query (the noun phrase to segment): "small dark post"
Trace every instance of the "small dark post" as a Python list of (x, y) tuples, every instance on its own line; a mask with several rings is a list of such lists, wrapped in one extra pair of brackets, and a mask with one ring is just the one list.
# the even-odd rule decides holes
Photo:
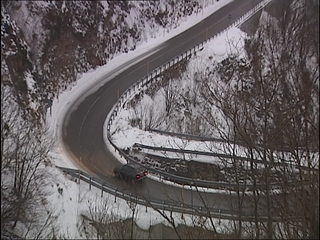
[(163, 215), (164, 213), (164, 201), (162, 201)]
[(101, 197), (103, 197), (103, 183), (101, 186)]

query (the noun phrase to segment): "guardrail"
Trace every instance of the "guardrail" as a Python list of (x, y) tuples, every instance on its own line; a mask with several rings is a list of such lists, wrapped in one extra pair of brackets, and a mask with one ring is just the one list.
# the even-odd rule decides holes
[[(229, 141), (225, 139), (199, 136), (188, 134), (177, 133), (165, 131), (154, 129), (148, 129), (148, 131), (155, 132), (159, 133), (163, 135), (175, 136), (186, 139), (190, 140), (207, 141), (215, 142), (228, 143)], [(292, 168), (300, 169), (304, 169), (310, 171), (318, 172), (320, 170), (317, 168), (311, 168), (307, 166), (303, 166), (295, 164), (294, 165), (294, 161), (286, 160), (282, 159), (271, 163), (275, 166), (286, 166)], [(277, 147), (271, 149), (274, 151), (280, 151), (291, 152), (292, 150), (299, 151), (299, 150), (306, 151), (306, 149), (299, 147), (294, 148), (290, 147), (282, 146)], [(231, 155), (215, 153), (209, 154), (207, 152), (203, 152), (197, 153), (197, 151), (190, 151), (191, 154), (195, 154), (204, 155), (210, 155), (220, 157), (226, 159), (231, 158)], [(261, 159), (253, 159), (244, 157), (232, 156), (233, 159), (237, 159), (247, 161), (253, 161), (251, 162), (261, 163)], [(240, 141), (233, 141), (232, 144), (236, 144), (240, 146), (246, 146)], [(314, 153), (318, 153), (320, 151), (317, 149), (309, 148), (308, 150)], [(188, 153), (188, 150), (174, 150), (177, 152)], [(160, 148), (154, 147), (146, 146), (146, 148), (152, 149), (156, 150)], [(255, 144), (254, 147), (264, 147), (260, 144)]]
[[(229, 141), (221, 138), (206, 137), (204, 136), (199, 136), (183, 133), (170, 132), (157, 129), (153, 129), (149, 128), (148, 131), (158, 133), (163, 135), (176, 136), (180, 138), (184, 138), (189, 140), (206, 141), (219, 142), (226, 143)], [(241, 143), (240, 141), (236, 141), (237, 144)]]
[[(260, 10), (268, 4), (272, 0), (264, 0), (257, 5), (241, 17), (234, 21), (229, 27), (217, 34), (213, 36), (177, 57), (171, 60), (159, 67), (154, 70), (148, 75), (144, 77), (135, 83), (126, 90), (120, 97), (117, 103), (115, 104), (107, 118), (107, 138), (109, 142), (114, 148), (114, 150), (127, 160), (127, 162), (136, 162), (136, 160), (128, 155), (114, 144), (112, 140), (110, 131), (112, 123), (120, 110), (140, 91), (145, 87), (147, 87), (159, 80), (162, 73), (169, 68), (173, 66), (181, 61), (190, 57), (198, 51), (202, 50), (204, 46), (207, 42), (220, 35), (226, 31), (230, 28), (234, 26), (238, 26), (245, 21), (251, 16)], [(162, 171), (148, 167), (147, 166), (148, 171), (160, 176), (160, 179), (164, 179), (172, 181), (176, 183), (185, 184), (189, 184), (191, 183), (198, 186), (210, 188), (217, 188), (235, 187), (237, 184), (233, 184), (221, 182), (217, 182), (201, 180), (197, 180), (178, 176)], [(242, 187), (251, 188), (253, 185), (244, 184)]]
[(264, 164), (262, 163), (264, 162), (260, 159), (252, 159), (245, 157), (238, 156), (234, 156), (230, 154), (226, 154), (213, 152), (206, 152), (193, 150), (183, 149), (172, 148), (162, 147), (151, 146), (138, 143), (136, 143), (132, 146), (134, 147), (143, 148), (157, 151), (172, 152), (180, 153), (197, 155), (212, 156), (220, 158), (247, 161)]
[(208, 156), (218, 157), (220, 159), (226, 159), (239, 160), (249, 162), (253, 162), (259, 164), (264, 164), (270, 166), (276, 167), (277, 166), (284, 166), (290, 168), (301, 169), (305, 169), (311, 171), (318, 171), (318, 169), (317, 168), (311, 169), (306, 166), (303, 166), (295, 164), (287, 160), (280, 159), (282, 160), (278, 162), (279, 158), (274, 157), (274, 162), (271, 163), (269, 162), (266, 163), (260, 159), (240, 156), (222, 153), (213, 152), (213, 151), (208, 152), (193, 150), (174, 148), (151, 146), (138, 143), (135, 143), (133, 146), (134, 148), (147, 149), (155, 151), (166, 152), (173, 152), (177, 153), (186, 154)]
[(205, 44), (223, 33), (227, 31), (234, 26), (238, 26), (245, 21), (251, 16), (260, 10), (273, 0), (264, 0), (254, 7), (249, 11), (241, 17), (236, 20), (228, 27), (222, 31), (209, 38), (203, 42), (186, 51), (186, 52), (170, 60), (166, 63), (157, 68), (147, 75), (141, 79), (136, 82), (125, 91), (120, 97), (117, 103), (116, 103), (111, 111), (113, 113), (109, 117), (107, 128), (108, 130), (108, 140), (110, 136), (110, 127), (119, 110), (131, 99), (135, 96), (137, 91), (141, 91), (143, 87), (147, 87), (147, 86), (152, 84), (157, 81), (161, 73), (173, 66), (181, 61), (190, 57), (197, 52), (202, 50)]
[[(151, 200), (147, 200), (142, 197), (131, 193), (127, 193), (118, 189), (107, 182), (97, 178), (95, 178), (84, 172), (80, 170), (66, 168), (62, 167), (57, 167), (62, 171), (78, 180), (78, 182), (83, 181), (89, 184), (89, 190), (91, 190), (92, 186), (101, 189), (101, 198), (104, 192), (108, 193), (114, 196), (114, 201), (116, 202), (118, 198), (135, 203), (141, 205), (146, 206), (146, 212), (148, 207), (162, 211), (179, 212), (185, 214), (189, 214), (220, 219), (237, 220), (240, 212), (233, 210), (214, 208), (209, 206), (201, 205), (187, 204), (182, 202), (176, 201), (167, 201)], [(255, 214), (253, 211), (249, 211), (241, 211), (241, 219), (244, 221), (253, 221), (255, 218)], [(262, 222), (266, 222), (268, 218), (267, 216), (260, 213), (259, 216), (258, 221)], [(281, 217), (273, 216), (273, 221), (281, 221)]]
[[(160, 181), (165, 180), (170, 181), (177, 184), (184, 185), (200, 187), (210, 189), (215, 189), (235, 191), (237, 189), (249, 191), (253, 189), (254, 187), (261, 190), (266, 188), (266, 184), (241, 183), (221, 182), (204, 180), (196, 179), (189, 178), (176, 175), (147, 166), (142, 166), (145, 168), (152, 174), (159, 177)], [(122, 150), (118, 149), (121, 156), (128, 162), (134, 162), (141, 165), (135, 158), (128, 155)], [(268, 184), (272, 187), (272, 190), (277, 190), (275, 189), (281, 188), (281, 183), (276, 182), (272, 182)], [(296, 186), (297, 182), (286, 182), (287, 186)]]

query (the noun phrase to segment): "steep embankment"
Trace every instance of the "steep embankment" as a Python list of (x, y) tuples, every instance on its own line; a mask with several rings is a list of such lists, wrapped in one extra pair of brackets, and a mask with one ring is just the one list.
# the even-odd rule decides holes
[(43, 111), (43, 103), (65, 89), (71, 87), (79, 74), (93, 68), (105, 64), (116, 55), (125, 52), (135, 49), (138, 45), (152, 37), (162, 34), (164, 29), (169, 30), (176, 27), (190, 15), (194, 12), (198, 12), (208, 4), (195, 0), (189, 1), (61, 1), (21, 1), (15, 2), (10, 1), (1, 3), (1, 41), (2, 49), (1, 54), (2, 84), (12, 88), (18, 102), (26, 112), (31, 113), (34, 118), (41, 119)]

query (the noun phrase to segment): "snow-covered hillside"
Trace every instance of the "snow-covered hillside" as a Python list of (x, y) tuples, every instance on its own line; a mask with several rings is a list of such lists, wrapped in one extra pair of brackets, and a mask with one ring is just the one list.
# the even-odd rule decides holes
[[(52, 142), (50, 137), (37, 127), (44, 117), (51, 100), (58, 99), (59, 94), (71, 90), (82, 73), (108, 63), (112, 59), (123, 53), (133, 50), (151, 40), (166, 36), (172, 35), (173, 30), (189, 19), (189, 15), (205, 17), (203, 9), (215, 5), (222, 6), (230, 1), (221, 2), (209, 1), (142, 1), (92, 1), (88, 2), (76, 1), (10, 1), (1, 3), (1, 47), (1, 106), (2, 165), (1, 204), (1, 237), (13, 237), (15, 232), (22, 237), (41, 238), (80, 237), (77, 222), (69, 222), (78, 219), (81, 210), (72, 201), (83, 202), (74, 196), (80, 194), (75, 183), (66, 179), (50, 162), (48, 155)], [(123, 211), (116, 220), (126, 216), (128, 209)], [(27, 149), (38, 149), (27, 155)], [(62, 196), (60, 188), (65, 190)], [(38, 133), (43, 134), (38, 138)]]
[[(44, 100), (51, 99), (65, 89), (69, 88), (70, 84), (76, 80), (79, 74), (93, 68), (106, 64), (109, 60), (122, 53), (135, 49), (139, 45), (149, 40), (166, 34), (178, 26), (192, 14), (200, 14), (201, 10), (215, 3), (215, 1), (205, 1), (190, 0), (186, 1), (6, 1), (1, 4), (1, 12), (2, 18), (1, 22), (2, 70), (3, 83), (12, 87), (23, 109), (28, 112), (32, 111), (35, 119), (41, 119), (43, 111), (42, 104)], [(30, 87), (25, 83), (33, 78)]]
[[(193, 17), (203, 14), (203, 10), (229, 1), (168, 0), (164, 1), (29, 1), (5, 2), (1, 5), (2, 13), (1, 35), (2, 101), (1, 141), (2, 145), (1, 192), (1, 236), (11, 238), (15, 233), (28, 238), (120, 238), (165, 237), (156, 234), (170, 231), (162, 227), (152, 233), (158, 223), (167, 223), (156, 210), (133, 204), (104, 193), (95, 188), (89, 189), (87, 184), (64, 175), (54, 166), (64, 164), (69, 168), (72, 164), (57, 143), (53, 152), (50, 147), (53, 131), (46, 135), (31, 121), (24, 119), (39, 120), (45, 116), (53, 128), (61, 127), (58, 117), (72, 100), (72, 96), (86, 87), (88, 81), (98, 79), (104, 71), (110, 70), (114, 65), (140, 50), (153, 40), (162, 40)], [(300, 31), (288, 32), (287, 38), (273, 44), (277, 38), (272, 38), (279, 29), (268, 28), (274, 19), (265, 11), (260, 19), (265, 20), (264, 28), (251, 39), (238, 39), (241, 30), (233, 28), (227, 35), (246, 48), (246, 62), (241, 62), (243, 55), (231, 56), (221, 64), (222, 57), (230, 48), (206, 45), (206, 52), (199, 53), (190, 61), (186, 72), (181, 75), (184, 80), (183, 91), (178, 93), (175, 108), (168, 114), (167, 125), (162, 125), (164, 130), (187, 132), (192, 134), (220, 136), (227, 137), (230, 142), (228, 149), (221, 147), (221, 151), (236, 154), (238, 150), (233, 139), (247, 137), (247, 156), (256, 149), (265, 162), (274, 162), (276, 153), (281, 160), (286, 161), (287, 156), (285, 151), (276, 152), (267, 148), (267, 144), (273, 147), (284, 143), (289, 145), (292, 159), (300, 166), (307, 161), (307, 168), (300, 168), (300, 175), (308, 184), (296, 187), (293, 199), (287, 199), (268, 206), (258, 200), (265, 195), (269, 196), (270, 190), (253, 189), (252, 194), (258, 194), (257, 202), (252, 202), (252, 209), (257, 208), (267, 209), (272, 224), (267, 226), (256, 222), (248, 225), (241, 218), (231, 223), (215, 219), (165, 212), (175, 224), (195, 226), (188, 237), (203, 234), (203, 228), (226, 233), (237, 233), (240, 225), (240, 235), (252, 238), (265, 237), (273, 226), (278, 229), (273, 237), (303, 238), (312, 237), (314, 227), (319, 221), (317, 200), (319, 191), (317, 170), (319, 158), (310, 148), (319, 145), (318, 125), (319, 121), (319, 82), (318, 53), (314, 47), (319, 44), (315, 34), (318, 30), (311, 21), (305, 25), (304, 19), (314, 20), (313, 14), (318, 12), (309, 6), (308, 11), (297, 14), (289, 10), (283, 15), (278, 7), (271, 15), (296, 17)], [(284, 191), (290, 190), (286, 184), (290, 178), (290, 169), (262, 164), (262, 170), (255, 164), (250, 165), (252, 171), (241, 172), (243, 162), (232, 161), (235, 179), (245, 174), (254, 182), (270, 182), (270, 170), (275, 171)], [(119, 118), (119, 132), (113, 136), (121, 148), (130, 147), (148, 134), (129, 124), (133, 114), (126, 114), (133, 109), (127, 109)], [(223, 125), (212, 121), (214, 129), (199, 120), (203, 115), (198, 108), (206, 105), (217, 106), (217, 111), (207, 109), (211, 120), (216, 120), (218, 111), (226, 115), (221, 120), (226, 128), (218, 128)], [(210, 95), (199, 97), (194, 79), (209, 75), (205, 79)], [(271, 71), (265, 71), (258, 77), (256, 62), (268, 67), (272, 60), (277, 60)], [(272, 221), (272, 211), (282, 213), (285, 226)], [(146, 95), (140, 106), (155, 100)], [(290, 216), (302, 215), (303, 221), (290, 220)], [(134, 232), (132, 225), (142, 228), (144, 234)], [(273, 52), (273, 45), (290, 51)], [(249, 142), (266, 144), (262, 150)], [(263, 115), (266, 119), (267, 127), (259, 125)], [(277, 96), (269, 101), (269, 108), (262, 104), (269, 100), (268, 96)], [(238, 195), (240, 201), (247, 193), (241, 190)], [(52, 114), (46, 107), (52, 101)], [(221, 67), (219, 72), (209, 67), (217, 66)], [(246, 81), (240, 89), (239, 79)], [(258, 36), (263, 33), (269, 33), (263, 39)], [(155, 96), (163, 100), (163, 96), (158, 92)], [(185, 124), (181, 124), (181, 119), (187, 116)], [(164, 105), (160, 105), (162, 113), (166, 111)], [(258, 46), (262, 48), (256, 51), (251, 50)], [(217, 151), (207, 144), (210, 151)], [(210, 232), (210, 238), (218, 236)], [(264, 32), (267, 28), (275, 31)], [(121, 141), (124, 136), (129, 141)], [(297, 58), (292, 57), (298, 51)], [(153, 140), (155, 144), (163, 144)], [(198, 121), (202, 124), (192, 124)]]

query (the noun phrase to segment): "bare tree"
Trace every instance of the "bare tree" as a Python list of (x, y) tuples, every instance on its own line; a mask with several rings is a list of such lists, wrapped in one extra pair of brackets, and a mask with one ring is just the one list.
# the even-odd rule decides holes
[[(49, 140), (43, 127), (37, 124), (32, 122), (30, 116), (22, 116), (20, 107), (14, 102), (12, 93), (5, 86), (1, 85), (2, 89), (1, 94), (1, 170), (1, 194), (1, 230), (14, 232), (18, 223), (27, 224), (27, 234), (34, 226), (38, 224), (36, 213), (39, 213), (39, 208), (36, 212), (37, 205), (45, 195), (43, 188), (38, 183), (45, 178), (45, 171), (40, 169), (46, 162), (50, 162), (48, 154), (53, 144), (53, 140)], [(44, 224), (47, 225), (50, 219), (48, 218)], [(41, 238), (41, 231), (37, 235)]]
[(175, 106), (175, 102), (178, 95), (178, 92), (177, 85), (175, 84), (173, 79), (168, 79), (164, 81), (163, 80), (162, 88), (162, 90), (161, 88), (165, 101), (165, 111), (167, 115), (167, 116), (171, 113)]
[(82, 214), (82, 218), (81, 223), (79, 228), (81, 232), (85, 233), (87, 239), (93, 239), (91, 238), (100, 239), (136, 239), (137, 235), (135, 231), (136, 227), (135, 225), (136, 215), (138, 212), (137, 205), (134, 200), (130, 200), (126, 201), (131, 211), (128, 216), (128, 219), (124, 220), (119, 216), (117, 214), (114, 210), (118, 207), (119, 209), (119, 204), (113, 203), (111, 199), (107, 197), (96, 196), (95, 198), (88, 202), (88, 214)]
[[(133, 126), (137, 126), (141, 129), (146, 130), (152, 129), (156, 129), (162, 125), (163, 121), (163, 114), (161, 110), (160, 111), (154, 108), (153, 104), (149, 102), (142, 102), (144, 103), (139, 102), (139, 104), (135, 105), (132, 109), (132, 113), (130, 119), (130, 121)], [(155, 100), (150, 100), (153, 101)]]
[[(253, 64), (262, 63), (253, 69), (253, 73), (256, 78), (260, 91), (255, 88), (255, 92), (263, 97), (258, 102), (257, 110), (264, 122), (261, 126), (262, 138), (262, 149), (255, 148), (262, 158), (268, 160), (270, 166), (265, 166), (266, 174), (270, 175), (271, 167), (282, 176), (282, 181), (288, 183), (288, 181), (297, 180), (300, 184), (297, 196), (288, 186), (283, 186), (283, 191), (290, 191), (290, 198), (284, 198), (283, 206), (287, 205), (285, 216), (289, 215), (294, 223), (299, 215), (300, 220), (294, 224), (299, 229), (293, 237), (314, 237), (315, 223), (319, 222), (319, 215), (314, 212), (318, 204), (310, 199), (318, 199), (319, 187), (317, 183), (318, 176), (317, 172), (318, 164), (317, 153), (319, 142), (318, 128), (319, 118), (318, 111), (319, 87), (318, 89), (319, 69), (317, 64), (318, 48), (309, 44), (309, 39), (314, 39), (313, 32), (315, 27), (314, 18), (319, 16), (309, 14), (315, 6), (303, 2), (295, 8), (287, 3), (279, 7), (280, 17), (277, 25), (272, 18), (267, 18), (258, 32), (260, 39), (256, 38), (248, 46), (249, 59)], [(298, 179), (286, 162), (289, 161), (299, 170)], [(278, 166), (279, 172), (274, 165), (275, 160), (283, 162), (282, 169)], [(272, 231), (269, 222), (268, 232)], [(268, 69), (265, 71), (257, 71), (257, 69)], [(309, 205), (313, 206), (311, 212)], [(292, 208), (293, 205), (300, 208)], [(285, 53), (281, 49), (286, 49)]]
[[(310, 31), (315, 21), (310, 13), (312, 4), (302, 2), (295, 10), (290, 2), (286, 2), (277, 10), (282, 11), (277, 20), (264, 13), (262, 18), (264, 21), (253, 38), (246, 40), (247, 61), (231, 55), (218, 66), (216, 80), (212, 76), (202, 77), (203, 93), (209, 103), (219, 108), (226, 118), (222, 121), (220, 135), (231, 143), (236, 143), (246, 148), (246, 155), (250, 161), (250, 174), (253, 187), (253, 200), (255, 216), (255, 238), (265, 236), (269, 238), (283, 236), (297, 238), (313, 237), (318, 235), (315, 225), (319, 223), (319, 215), (314, 210), (319, 208), (317, 202), (319, 198), (318, 173), (318, 151), (319, 137), (318, 133), (319, 117), (318, 113), (319, 109), (319, 72), (317, 62), (318, 51), (308, 43), (308, 36), (313, 39), (313, 43), (317, 41), (312, 34), (315, 30)], [(263, 207), (267, 216), (266, 225), (259, 222), (259, 213)], [(281, 189), (281, 194), (274, 193), (272, 185), (276, 181)], [(204, 116), (208, 121), (213, 127), (217, 127), (216, 122), (209, 122), (214, 117)], [(274, 218), (279, 216), (283, 217), (281, 223), (277, 224)], [(262, 165), (257, 164), (254, 159), (262, 160)], [(237, 161), (237, 166), (239, 172), (241, 167)], [(299, 182), (298, 186), (292, 182)]]

